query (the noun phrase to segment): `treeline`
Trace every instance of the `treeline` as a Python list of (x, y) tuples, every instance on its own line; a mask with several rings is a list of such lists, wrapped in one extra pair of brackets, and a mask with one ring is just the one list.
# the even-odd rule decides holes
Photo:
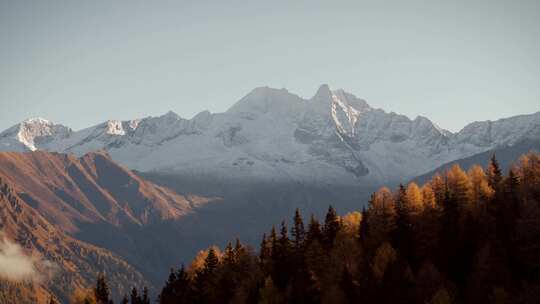
[[(98, 276), (95, 287), (88, 289), (76, 289), (71, 296), (70, 301), (71, 304), (115, 304), (111, 296), (110, 288), (104, 273), (100, 273)], [(148, 288), (143, 287), (141, 291), (135, 287), (133, 287), (129, 296), (125, 294), (120, 301), (121, 304), (148, 304), (157, 302), (150, 299)], [(58, 304), (55, 299), (51, 298), (48, 304)]]
[(504, 176), (494, 156), (485, 170), (475, 165), (466, 172), (456, 165), (442, 175), (436, 175), (423, 186), (412, 183), (392, 191), (384, 187), (372, 195), (367, 209), (339, 217), (331, 206), (323, 222), (311, 216), (306, 226), (299, 210), (295, 213), (289, 229), (285, 221), (263, 236), (258, 253), (237, 240), (223, 250), (213, 247), (201, 252), (187, 268), (172, 270), (157, 299), (160, 304), (181, 303), (538, 303), (540, 296), (540, 155), (531, 153), (521, 157)]

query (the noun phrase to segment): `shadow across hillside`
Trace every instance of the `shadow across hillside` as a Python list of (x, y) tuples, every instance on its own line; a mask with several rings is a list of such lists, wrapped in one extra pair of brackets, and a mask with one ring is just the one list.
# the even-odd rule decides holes
[(135, 172), (145, 179), (166, 187), (170, 188), (183, 195), (191, 193), (208, 197), (221, 197), (221, 201), (205, 205), (197, 209), (194, 213), (186, 215), (177, 222), (183, 237), (182, 246), (186, 249), (184, 261), (192, 258), (196, 252), (213, 244), (220, 246), (225, 246), (227, 242), (239, 237), (249, 245), (258, 246), (262, 232), (268, 231), (271, 226), (294, 213), (296, 207), (307, 216), (313, 214), (319, 217), (323, 216), (327, 210), (329, 205), (333, 205), (340, 214), (359, 209), (366, 205), (370, 194), (377, 188), (372, 185), (343, 186), (337, 185), (307, 185), (299, 182), (281, 183), (267, 183), (255, 182), (238, 184), (221, 180), (198, 179), (167, 173), (149, 173)]

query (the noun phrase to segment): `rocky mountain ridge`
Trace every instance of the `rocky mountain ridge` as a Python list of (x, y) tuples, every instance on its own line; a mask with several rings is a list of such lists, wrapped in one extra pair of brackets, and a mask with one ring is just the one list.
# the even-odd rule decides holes
[(106, 249), (93, 245), (70, 236), (49, 221), (18, 195), (4, 175), (0, 175), (0, 228), (2, 238), (6, 237), (20, 245), (35, 267), (35, 272), (32, 277), (19, 283), (9, 280), (2, 283), (3, 287), (13, 285), (10, 290), (2, 290), (5, 292), (26, 294), (19, 300), (23, 301), (33, 297), (30, 293), (36, 293), (34, 301), (38, 303), (44, 303), (49, 300), (49, 295), (53, 295), (63, 302), (67, 302), (73, 291), (79, 288), (86, 288), (92, 285), (98, 272), (105, 272), (112, 278), (115, 298), (129, 291), (130, 286), (138, 286), (145, 285), (153, 288), (152, 284), (146, 280), (140, 272), (120, 257)]
[(117, 292), (128, 292), (135, 282), (137, 287), (157, 285), (156, 279), (165, 274), (170, 266), (179, 263), (183, 254), (192, 254), (182, 246), (170, 246), (173, 241), (181, 242), (184, 229), (178, 226), (180, 220), (191, 215), (199, 208), (218, 199), (188, 194), (182, 195), (141, 178), (130, 170), (114, 162), (107, 153), (101, 151), (88, 153), (80, 157), (54, 152), (34, 151), (30, 152), (0, 152), (0, 234), (4, 233), (13, 241), (26, 248), (29, 253), (36, 253), (59, 264), (62, 273), (67, 272), (57, 288), (66, 288), (53, 293), (67, 297), (74, 287), (87, 287), (92, 284), (96, 274), (101, 271), (117, 271), (125, 278), (119, 278)]
[(171, 111), (161, 116), (128, 121), (110, 121), (78, 131), (39, 120), (29, 120), (0, 133), (0, 149), (13, 151), (38, 150), (54, 151), (79, 155), (102, 149), (107, 151), (115, 160), (133, 169), (144, 171), (171, 171), (186, 176), (208, 176), (238, 180), (293, 181), (308, 183), (378, 184), (416, 176), (429, 171), (444, 163), (469, 156), (501, 146), (507, 146), (523, 140), (540, 138), (540, 112), (497, 120), (471, 123), (455, 134), (439, 127), (427, 118), (419, 116), (412, 120), (405, 116), (371, 107), (366, 101), (342, 90), (332, 90), (323, 84), (312, 98), (304, 99), (283, 89), (256, 88), (225, 112), (214, 114), (204, 111), (189, 119), (184, 119)]

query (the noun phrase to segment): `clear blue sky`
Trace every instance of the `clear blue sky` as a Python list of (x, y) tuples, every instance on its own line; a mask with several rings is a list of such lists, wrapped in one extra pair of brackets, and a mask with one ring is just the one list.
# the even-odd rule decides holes
[(540, 111), (540, 1), (458, 1), (213, 1), (0, 1), (0, 130), (29, 117), (40, 116), (78, 129), (110, 119), (128, 119), (174, 111), (187, 119), (203, 109), (221, 113), (256, 86), (284, 87), (304, 97), (311, 97), (321, 83), (328, 83), (333, 89), (342, 88), (368, 101), (372, 106), (414, 117), (418, 115), (427, 116), (442, 127), (456, 131), (470, 121), (492, 119)]

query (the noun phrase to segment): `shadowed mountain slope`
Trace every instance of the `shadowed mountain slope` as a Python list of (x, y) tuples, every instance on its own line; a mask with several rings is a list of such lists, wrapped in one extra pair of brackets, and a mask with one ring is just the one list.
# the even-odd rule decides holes
[(520, 156), (531, 151), (540, 152), (540, 140), (525, 140), (510, 146), (503, 146), (465, 158), (446, 163), (434, 170), (413, 179), (413, 181), (421, 184), (427, 182), (432, 176), (438, 172), (444, 172), (450, 169), (453, 165), (457, 164), (462, 168), (466, 170), (476, 164), (479, 164), (486, 167), (491, 157), (495, 154), (495, 156), (505, 173), (515, 161), (519, 159)]
[[(31, 208), (57, 230), (79, 240), (110, 250), (135, 266), (150, 280), (168, 271), (169, 265), (179, 263), (185, 249), (180, 246), (170, 246), (181, 239), (181, 229), (177, 222), (187, 215), (193, 213), (193, 209), (201, 206), (212, 200), (207, 198), (191, 195), (182, 196), (166, 188), (147, 181), (115, 162), (104, 152), (89, 153), (79, 158), (73, 155), (38, 151), (25, 153), (5, 152), (0, 153), (0, 176), (12, 189), (19, 199)], [(20, 227), (15, 223), (9, 223), (4, 226)]]
[(140, 272), (118, 256), (107, 250), (76, 239), (68, 235), (53, 225), (38, 212), (21, 199), (3, 176), (0, 180), (0, 225), (1, 237), (6, 238), (19, 245), (33, 265), (34, 269), (29, 278), (22, 278), (18, 280), (3, 278), (2, 291), (9, 301), (9, 296), (21, 296), (20, 300), (28, 299), (32, 301), (39, 302), (47, 300), (49, 294), (53, 294), (65, 303), (73, 291), (78, 288), (84, 288), (92, 285), (99, 272), (104, 272), (111, 278), (112, 288), (116, 297), (129, 291), (130, 286), (137, 286), (146, 285), (152, 288), (152, 284), (145, 280)]
[(176, 219), (191, 211), (191, 201), (167, 189), (143, 180), (130, 171), (112, 161), (106, 153), (100, 152), (89, 153), (80, 158), (72, 155), (37, 151), (30, 153), (0, 153), (0, 174), (15, 187), (16, 191), (21, 193), (22, 199), (27, 199), (33, 206), (53, 222), (62, 226), (68, 232), (78, 232), (78, 223), (104, 221), (116, 226), (129, 225), (143, 225), (169, 219)]

